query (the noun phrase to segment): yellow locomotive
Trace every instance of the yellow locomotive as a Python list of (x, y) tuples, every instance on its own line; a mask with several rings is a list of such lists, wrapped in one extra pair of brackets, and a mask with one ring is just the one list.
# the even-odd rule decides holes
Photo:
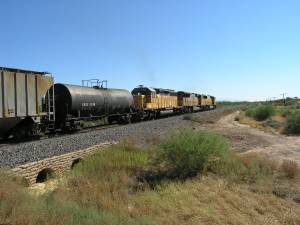
[(199, 103), (199, 106), (204, 109), (212, 109), (216, 107), (215, 97), (207, 95), (202, 95), (204, 94), (198, 96)]
[(180, 91), (180, 92), (177, 93), (178, 103), (178, 107), (184, 112), (190, 112), (194, 111), (194, 107), (200, 106), (199, 105), (199, 100), (197, 96), (197, 94)]
[(177, 92), (173, 90), (169, 89), (156, 88), (146, 87), (141, 85), (131, 91), (134, 99), (135, 107), (145, 115), (145, 117), (151, 118), (155, 118), (159, 116), (164, 113), (189, 112), (204, 110), (212, 109), (216, 107), (215, 101), (215, 97), (207, 95), (203, 95), (181, 91)]

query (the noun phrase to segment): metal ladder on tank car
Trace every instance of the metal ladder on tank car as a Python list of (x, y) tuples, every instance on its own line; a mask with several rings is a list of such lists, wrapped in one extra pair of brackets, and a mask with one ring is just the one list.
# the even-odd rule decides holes
[(47, 106), (48, 124), (48, 130), (50, 131), (54, 131), (55, 129), (55, 106), (54, 95), (55, 91), (54, 88), (54, 84), (52, 87), (52, 91), (50, 88), (47, 92)]

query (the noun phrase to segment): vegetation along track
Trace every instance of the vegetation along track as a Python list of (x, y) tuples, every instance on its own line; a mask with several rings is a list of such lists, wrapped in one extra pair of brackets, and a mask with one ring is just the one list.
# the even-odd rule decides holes
[[(126, 139), (132, 139), (139, 144), (146, 144), (162, 136), (173, 129), (179, 129), (185, 127), (190, 127), (193, 123), (191, 120), (183, 120), (185, 115), (178, 116), (174, 116), (151, 121), (147, 121), (140, 123), (129, 124), (125, 126), (119, 126), (98, 130), (94, 130), (89, 132), (79, 133), (54, 137), (53, 138), (20, 143), (12, 145), (8, 145), (0, 147), (0, 167), (8, 167), (12, 168), (26, 163), (40, 160), (46, 158), (82, 149), (108, 141), (120, 141)], [(215, 109), (217, 110), (200, 112), (193, 114), (205, 118), (215, 117), (215, 115), (222, 115), (223, 111), (222, 109)]]

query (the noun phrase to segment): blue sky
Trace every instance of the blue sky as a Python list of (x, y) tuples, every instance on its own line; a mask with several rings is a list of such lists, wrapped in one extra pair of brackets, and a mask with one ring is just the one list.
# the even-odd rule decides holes
[(117, 0), (50, 0), (46, 1), (36, 0), (1, 0), (0, 5), (0, 23), (1, 27), (0, 44), (0, 65), (27, 69), (49, 71), (53, 73), (57, 82), (80, 84), (82, 79), (96, 78), (107, 79), (110, 87), (130, 89), (140, 84), (211, 94), (222, 100), (264, 100), (271, 97), (280, 97), (280, 93), (287, 92), (289, 96), (300, 96), (300, 1), (254, 0)]

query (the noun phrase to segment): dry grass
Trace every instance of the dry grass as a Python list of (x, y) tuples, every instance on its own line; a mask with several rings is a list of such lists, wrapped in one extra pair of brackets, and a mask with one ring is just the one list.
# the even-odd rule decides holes
[(278, 115), (273, 116), (272, 119), (273, 120), (280, 123), (285, 123), (286, 121), (286, 117), (282, 115), (276, 114)]
[(284, 124), (286, 120), (286, 118), (280, 115), (276, 115), (265, 121), (258, 121), (252, 118), (245, 115), (245, 113), (241, 113), (238, 117), (238, 122), (263, 131), (275, 134), (281, 133), (283, 132)]
[(139, 193), (135, 199), (131, 214), (134, 216), (146, 215), (155, 220), (155, 224), (189, 225), (196, 224), (214, 225), (235, 224), (253, 224), (260, 225), (270, 224), (274, 225), (278, 224), (300, 224), (300, 218), (296, 204), (279, 198), (270, 193), (255, 193), (246, 185), (230, 183), (226, 180), (212, 175), (208, 175), (182, 183), (173, 183), (159, 188), (155, 191), (148, 191), (143, 193)]
[[(299, 206), (289, 199), (280, 198), (273, 194), (273, 175), (277, 173), (270, 163), (265, 167), (262, 162), (254, 157), (231, 158), (231, 164), (226, 161), (227, 170), (223, 173), (213, 169), (214, 173), (209, 172), (184, 181), (167, 180), (152, 188), (146, 183), (138, 182), (136, 176), (147, 166), (150, 153), (129, 144), (121, 144), (87, 159), (82, 163), (77, 164), (73, 170), (66, 174), (66, 179), (58, 185), (56, 190), (38, 196), (29, 194), (18, 179), (7, 177), (5, 173), (0, 174), (1, 180), (6, 182), (0, 183), (0, 224), (17, 225), (95, 225), (99, 224), (116, 225), (186, 225), (201, 224), (205, 225), (254, 224), (258, 225), (271, 224), (285, 224), (289, 225), (300, 224)], [(234, 173), (237, 179), (231, 179)], [(276, 193), (280, 194), (282, 190), (278, 189)]]
[(296, 177), (299, 172), (299, 170), (297, 162), (290, 160), (284, 160), (281, 166), (281, 169), (285, 174), (288, 178), (293, 179)]
[(35, 199), (31, 197), (28, 193), (22, 180), (18, 177), (14, 177), (6, 171), (0, 171), (0, 180), (1, 178), (0, 187), (0, 224), (30, 224), (33, 219), (33, 212), (37, 209), (34, 207), (36, 203)]

